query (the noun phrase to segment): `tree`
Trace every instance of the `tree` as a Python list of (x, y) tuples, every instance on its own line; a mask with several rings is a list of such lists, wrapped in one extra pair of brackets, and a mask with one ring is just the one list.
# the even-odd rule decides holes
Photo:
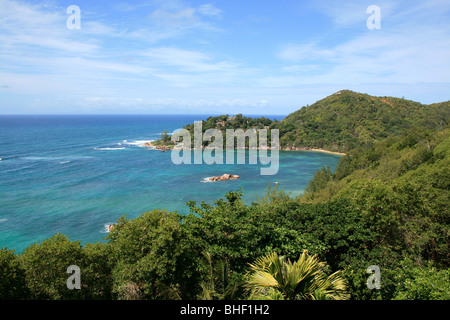
[(232, 279), (231, 275), (231, 271), (227, 262), (223, 260), (213, 262), (212, 255), (208, 252), (204, 251), (203, 255), (208, 265), (208, 275), (205, 281), (201, 283), (202, 292), (200, 298), (202, 300), (230, 300), (235, 299), (241, 288), (241, 283), (235, 279)]
[(415, 266), (407, 268), (403, 268), (398, 274), (399, 281), (401, 281), (401, 285), (396, 293), (395, 300), (450, 300), (450, 284), (449, 280), (450, 276), (450, 271), (448, 268), (439, 270), (430, 263), (424, 266)]
[(77, 265), (82, 271), (85, 264), (82, 248), (79, 241), (73, 242), (67, 237), (59, 233), (54, 236), (41, 242), (36, 243), (26, 248), (19, 257), (21, 265), (25, 272), (27, 285), (31, 292), (32, 299), (45, 300), (78, 299), (83, 298), (83, 295), (87, 293), (86, 290), (69, 289), (67, 286), (67, 281), (70, 276), (67, 272), (68, 267), (72, 265)]
[(166, 299), (168, 292), (177, 293), (170, 296), (183, 295), (187, 298), (195, 295), (195, 284), (197, 280), (194, 271), (196, 267), (196, 254), (188, 242), (188, 238), (182, 228), (182, 215), (164, 210), (154, 210), (145, 213), (134, 219), (129, 220), (124, 217), (119, 219), (108, 236), (111, 247), (111, 251), (114, 255), (117, 262), (112, 272), (113, 284), (113, 293), (119, 299)]
[(10, 300), (27, 299), (29, 296), (29, 291), (26, 285), (25, 273), (23, 269), (20, 265), (17, 257), (14, 252), (14, 251), (4, 248), (0, 250), (0, 300)]
[(251, 296), (255, 299), (285, 299), (292, 300), (296, 299), (307, 300), (325, 299), (344, 300), (348, 299), (346, 283), (338, 271), (328, 276), (325, 272), (326, 263), (320, 261), (316, 255), (309, 255), (305, 250), (298, 260), (293, 263), (288, 259), (275, 253), (270, 253), (257, 259), (254, 264), (250, 264), (250, 271), (247, 285), (251, 291)]
[(169, 134), (168, 135), (168, 130), (164, 130), (161, 134), (161, 138), (162, 142), (166, 143), (172, 140), (171, 139), (171, 138)]
[(258, 244), (264, 230), (259, 226), (257, 207), (249, 207), (244, 204), (241, 191), (236, 192), (230, 191), (225, 196), (227, 200), (221, 199), (215, 201), (213, 206), (202, 202), (199, 208), (195, 202), (191, 201), (187, 203), (190, 208), (191, 212), (185, 219), (184, 228), (197, 243), (206, 251), (210, 252), (214, 258), (222, 259), (229, 264), (230, 268), (236, 271), (244, 271), (246, 263), (252, 261), (258, 254), (259, 247)]
[(327, 164), (320, 169), (318, 169), (314, 174), (313, 179), (310, 181), (305, 189), (305, 192), (310, 193), (318, 192), (319, 191), (325, 188), (327, 184), (330, 180), (332, 180), (333, 175), (331, 169)]
[(112, 279), (111, 274), (116, 262), (113, 255), (111, 245), (108, 243), (94, 243), (96, 244), (87, 243), (83, 249), (83, 254), (85, 255), (86, 263), (85, 267), (82, 270), (82, 282), (86, 287), (86, 289), (82, 289), (88, 291), (88, 294), (87, 298), (92, 299), (102, 299), (107, 300), (112, 299)]

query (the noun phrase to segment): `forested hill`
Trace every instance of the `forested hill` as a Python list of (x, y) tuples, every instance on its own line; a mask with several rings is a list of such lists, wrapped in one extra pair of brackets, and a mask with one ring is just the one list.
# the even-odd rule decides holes
[(447, 126), (450, 118), (450, 101), (426, 105), (406, 99), (390, 97), (378, 97), (346, 90), (342, 90), (314, 103), (310, 106), (303, 107), (289, 115), (281, 121), (274, 121), (269, 128), (280, 130), (280, 142), (282, 147), (297, 147), (322, 148), (332, 151), (339, 151), (346, 152), (358, 146), (384, 139), (389, 136), (398, 136), (406, 129), (416, 128), (441, 130)]

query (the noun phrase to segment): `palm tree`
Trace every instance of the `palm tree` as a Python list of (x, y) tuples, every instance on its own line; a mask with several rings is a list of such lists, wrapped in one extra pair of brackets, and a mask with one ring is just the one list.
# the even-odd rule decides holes
[(240, 287), (240, 282), (231, 279), (229, 267), (228, 263), (223, 260), (220, 260), (215, 263), (213, 263), (211, 254), (208, 252), (202, 252), (203, 255), (208, 264), (208, 279), (200, 284), (202, 292), (199, 298), (201, 300), (231, 300), (235, 298), (239, 291)]
[(247, 276), (247, 286), (251, 291), (251, 298), (256, 299), (286, 299), (290, 300), (297, 299), (320, 300), (327, 299), (344, 300), (349, 298), (346, 283), (338, 271), (328, 276), (325, 272), (326, 263), (320, 261), (316, 255), (309, 255), (305, 250), (298, 260), (293, 263), (288, 259), (275, 253), (270, 253), (257, 259), (254, 264), (250, 264), (250, 271)]

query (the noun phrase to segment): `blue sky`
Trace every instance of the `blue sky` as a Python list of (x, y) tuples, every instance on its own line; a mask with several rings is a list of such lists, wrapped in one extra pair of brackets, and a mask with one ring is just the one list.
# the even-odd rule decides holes
[[(434, 0), (422, 1), (348, 0), (336, 1), (240, 0), (195, 1), (181, 0), (147, 1), (44, 1), (0, 0), (0, 114), (23, 113), (125, 113), (288, 114), (342, 89), (347, 89), (374, 95), (403, 97), (424, 103), (446, 101), (450, 98), (450, 1)], [(67, 28), (67, 7), (77, 5), (81, 11), (80, 29)], [(368, 29), (366, 22), (372, 14), (366, 12), (370, 4), (380, 7), (381, 29)]]

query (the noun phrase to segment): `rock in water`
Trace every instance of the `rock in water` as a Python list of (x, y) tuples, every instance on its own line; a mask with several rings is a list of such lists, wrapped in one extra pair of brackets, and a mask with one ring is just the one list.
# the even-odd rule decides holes
[(209, 178), (209, 181), (219, 181), (232, 180), (239, 179), (239, 175), (223, 174), (222, 176), (218, 176), (212, 177)]

